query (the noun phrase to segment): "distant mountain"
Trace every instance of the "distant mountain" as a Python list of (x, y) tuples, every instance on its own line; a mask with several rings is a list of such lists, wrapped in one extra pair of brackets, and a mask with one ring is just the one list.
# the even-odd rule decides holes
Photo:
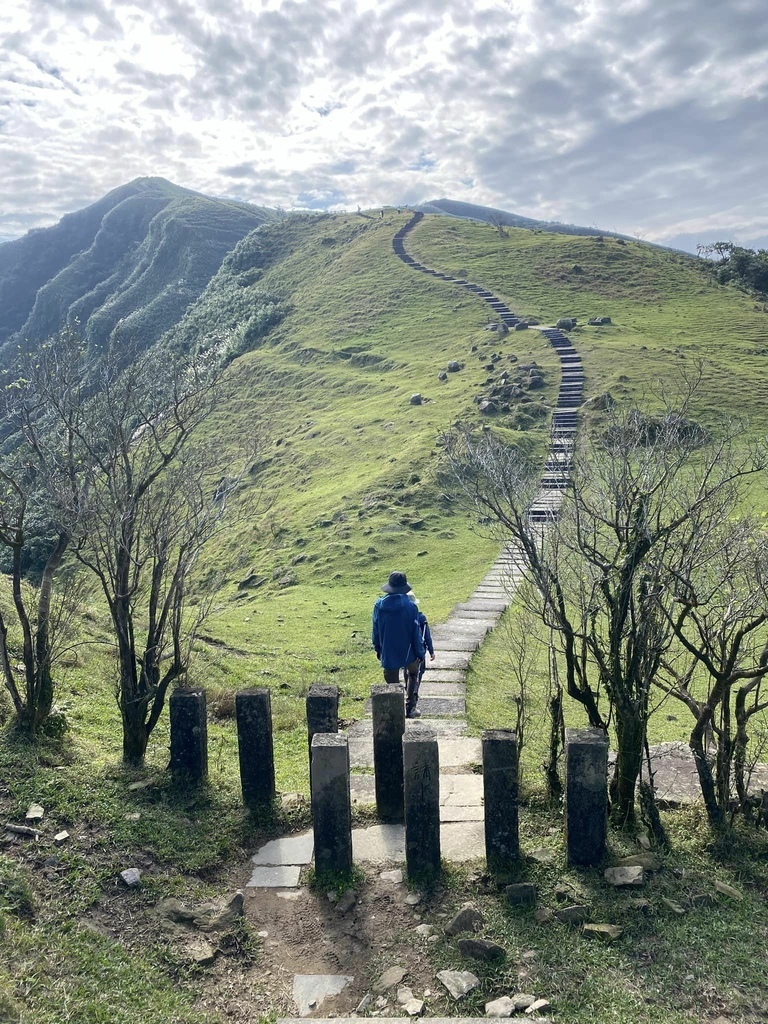
[(487, 222), (495, 226), (506, 226), (542, 230), (572, 235), (602, 236), (635, 240), (632, 236), (620, 234), (616, 232), (549, 221), (537, 220), (497, 209), (448, 199), (441, 199), (415, 205), (411, 208), (426, 213), (439, 214)]
[(154, 177), (144, 177), (115, 189), (91, 206), (68, 215), (53, 227), (34, 230), (21, 238), (0, 244), (0, 359), (3, 347), (36, 343), (56, 332), (66, 322), (80, 321), (85, 341), (92, 347), (102, 347), (119, 331), (122, 336), (137, 340), (142, 347), (150, 345), (178, 322), (190, 304), (198, 298), (227, 255), (245, 235), (275, 215), (271, 210), (234, 201), (214, 199)]

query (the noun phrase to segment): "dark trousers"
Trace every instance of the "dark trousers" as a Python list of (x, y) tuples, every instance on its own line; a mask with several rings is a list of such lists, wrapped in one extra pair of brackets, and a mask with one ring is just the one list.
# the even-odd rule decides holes
[[(417, 703), (420, 683), (425, 665), (425, 660), (418, 659), (406, 665), (403, 670), (406, 695), (406, 714), (414, 709)], [(384, 670), (384, 679), (387, 684), (401, 684), (400, 671)]]

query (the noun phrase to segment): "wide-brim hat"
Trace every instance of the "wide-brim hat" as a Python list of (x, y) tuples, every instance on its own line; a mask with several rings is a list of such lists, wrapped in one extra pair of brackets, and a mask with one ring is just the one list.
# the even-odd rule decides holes
[(402, 572), (396, 571), (390, 574), (388, 582), (381, 587), (381, 590), (389, 594), (407, 594), (411, 588), (407, 580), (406, 574)]

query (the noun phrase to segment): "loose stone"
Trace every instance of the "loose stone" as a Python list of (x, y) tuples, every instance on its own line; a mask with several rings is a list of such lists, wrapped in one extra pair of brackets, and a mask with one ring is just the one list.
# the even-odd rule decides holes
[(63, 844), (71, 837), (67, 830), (63, 830), (54, 836), (54, 844), (58, 846)]
[(742, 900), (743, 896), (738, 890), (724, 882), (716, 880), (714, 884), (715, 890), (719, 893), (727, 896), (733, 899)]
[(606, 869), (604, 873), (604, 877), (608, 884), (614, 887), (631, 887), (642, 886), (644, 883), (644, 872), (642, 867), (636, 866), (630, 867), (614, 867)]
[(386, 881), (395, 884), (403, 883), (403, 873), (401, 869), (394, 869), (392, 870), (386, 870), (381, 872), (379, 876), (382, 881)]
[(626, 857), (619, 860), (618, 866), (623, 867), (640, 867), (647, 871), (654, 872), (661, 870), (662, 864), (658, 857), (654, 853), (648, 852), (643, 852)]
[(127, 887), (136, 887), (140, 884), (141, 874), (140, 869), (135, 868), (124, 869), (120, 874), (120, 878)]
[(409, 906), (414, 906), (418, 905), (421, 901), (421, 894), (417, 893), (409, 893), (404, 899), (404, 903)]
[(37, 803), (32, 803), (27, 810), (25, 817), (26, 824), (32, 824), (40, 821), (43, 819), (45, 812), (43, 807)]
[(562, 923), (574, 926), (578, 926), (588, 922), (591, 916), (591, 908), (586, 905), (573, 905), (556, 910), (554, 914), (556, 919)]
[(406, 969), (399, 966), (392, 966), (382, 973), (373, 986), (373, 992), (377, 994), (382, 994), (391, 988), (401, 983), (406, 974)]
[(671, 899), (664, 897), (661, 900), (662, 905), (669, 911), (677, 916), (683, 916), (686, 912), (682, 905)]
[(493, 942), (483, 939), (470, 938), (459, 940), (458, 945), (459, 950), (464, 956), (468, 956), (472, 958), (486, 961), (497, 960), (506, 958), (506, 952), (503, 947)]
[(609, 942), (619, 939), (623, 933), (623, 929), (619, 926), (610, 924), (584, 924), (582, 931), (585, 936), (598, 939)]
[(479, 985), (479, 980), (475, 975), (467, 971), (443, 970), (437, 973), (437, 977), (453, 997), (458, 1000), (467, 994)]
[(482, 914), (470, 905), (468, 903), (458, 912), (445, 928), (446, 935), (453, 936), (465, 932), (476, 931), (483, 927), (484, 921)]

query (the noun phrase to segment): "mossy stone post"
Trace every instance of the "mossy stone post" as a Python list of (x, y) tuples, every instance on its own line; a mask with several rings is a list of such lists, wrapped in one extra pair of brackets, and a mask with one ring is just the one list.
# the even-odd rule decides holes
[(206, 779), (208, 768), (206, 692), (202, 688), (178, 688), (173, 690), (169, 702), (170, 730), (170, 769), (176, 780), (196, 783)]
[(441, 869), (440, 826), (439, 813), (439, 757), (437, 737), (434, 731), (417, 724), (407, 723), (402, 742), (403, 752), (405, 833), (406, 870), (409, 880), (427, 882), (437, 877)]
[(502, 871), (510, 868), (519, 857), (518, 814), (518, 748), (515, 730), (499, 729), (484, 731), (482, 735), (482, 748), (485, 836), (486, 859), (489, 870)]
[(352, 869), (351, 803), (348, 738), (346, 734), (317, 732), (311, 741), (311, 801), (314, 836), (315, 871), (318, 877), (349, 875)]
[(607, 767), (608, 741), (606, 733), (599, 729), (566, 729), (566, 768), (565, 823), (568, 865), (598, 865), (604, 857), (606, 844), (608, 803), (607, 794)]
[(404, 692), (401, 686), (382, 684), (371, 687), (374, 773), (377, 814), (382, 821), (402, 821), (404, 816), (403, 763), (403, 737), (405, 730), (405, 711)]
[(235, 702), (241, 784), (244, 803), (250, 808), (269, 807), (275, 796), (275, 778), (270, 690), (266, 688), (254, 688), (237, 692)]
[(312, 746), (313, 738), (316, 733), (338, 733), (338, 687), (334, 685), (315, 683), (310, 686), (306, 699), (306, 708), (310, 772), (310, 790), (312, 777)]

